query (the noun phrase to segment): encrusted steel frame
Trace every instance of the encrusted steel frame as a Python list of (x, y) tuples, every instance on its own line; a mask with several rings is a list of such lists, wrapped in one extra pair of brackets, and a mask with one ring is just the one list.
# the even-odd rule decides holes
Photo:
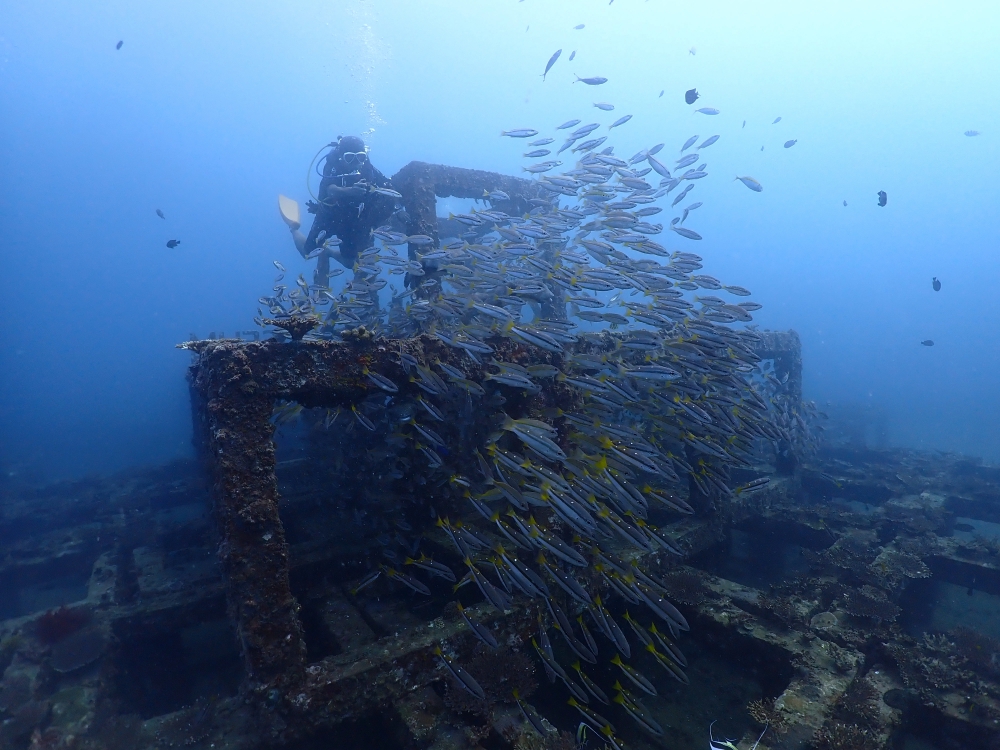
[[(424, 640), (409, 633), (406, 647), (381, 642), (371, 656), (343, 666), (330, 659), (309, 666), (297, 602), (291, 592), (289, 550), (279, 511), (279, 495), (275, 469), (272, 412), (277, 400), (295, 401), (306, 407), (348, 407), (368, 397), (376, 387), (364, 377), (364, 368), (384, 374), (399, 383), (402, 396), (418, 389), (406, 379), (400, 365), (400, 351), (424, 361), (437, 360), (468, 368), (470, 360), (430, 336), (390, 341), (361, 336), (343, 342), (199, 341), (183, 345), (197, 355), (190, 372), (196, 440), (212, 474), (214, 515), (220, 534), (219, 554), (226, 583), (228, 604), (246, 669), (245, 691), (265, 729), (279, 742), (342, 719), (352, 711), (341, 702), (361, 699), (370, 707), (400, 691), (434, 679), (431, 646), (462, 631), (455, 622), (429, 630)], [(503, 617), (501, 628), (526, 631), (535, 618), (530, 606)], [(503, 341), (506, 357), (516, 357), (523, 346)], [(552, 388), (564, 398), (571, 398), (572, 390), (557, 384)], [(460, 640), (471, 641), (467, 630)]]
[[(529, 200), (538, 196), (540, 189), (536, 183), (524, 179), (493, 172), (413, 161), (401, 168), (391, 179), (393, 187), (403, 196), (402, 201), (408, 216), (407, 232), (412, 235), (420, 234), (430, 236), (436, 245), (440, 241), (436, 203), (437, 198), (453, 197), (469, 199), (482, 199), (485, 193), (501, 190), (509, 196), (509, 200), (491, 202), (497, 207), (509, 214), (523, 214), (530, 208)], [(411, 257), (417, 248), (411, 245)]]

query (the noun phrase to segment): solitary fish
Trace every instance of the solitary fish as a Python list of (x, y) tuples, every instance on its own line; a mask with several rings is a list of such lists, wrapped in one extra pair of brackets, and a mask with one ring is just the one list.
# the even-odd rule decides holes
[(843, 206), (845, 206), (845, 208), (848, 204), (846, 200), (843, 200)]
[(155, 212), (161, 219), (165, 219), (165, 216), (161, 209), (156, 208)]
[(547, 74), (556, 62), (561, 54), (562, 50), (558, 49), (550, 58), (547, 63), (544, 71), (542, 75), (543, 81), (544, 81)]
[(759, 182), (753, 178), (748, 176), (738, 176), (734, 179), (741, 181), (748, 188), (756, 192), (762, 192), (763, 188)]
[(796, 144), (797, 143), (797, 139), (793, 139), (787, 141), (783, 144), (786, 149), (790, 148)]
[(604, 111), (610, 111), (614, 110), (614, 105), (609, 103), (601, 102), (597, 102), (593, 106)]
[(591, 86), (604, 84), (609, 80), (604, 77), (596, 77), (582, 78), (577, 75), (577, 81), (585, 83), (587, 85), (591, 85)]
[(574, 27), (574, 30), (582, 30), (584, 27), (585, 29), (585, 24), (579, 24)]
[(172, 239), (165, 244), (168, 248), (172, 249), (178, 246), (181, 242), (180, 240)]
[[(980, 132), (975, 130), (968, 130), (964, 132), (964, 135), (968, 137), (972, 137), (980, 135)], [(119, 43), (119, 47), (120, 45), (122, 43)]]
[(941, 282), (936, 278), (938, 277), (933, 277), (932, 282), (932, 286), (934, 291), (940, 291), (941, 289)]
[(609, 130), (624, 124), (632, 118), (631, 114), (622, 117), (617, 120), (609, 126)]
[(700, 96), (696, 88), (689, 89), (685, 93), (685, 102), (690, 105), (694, 103)]
[(746, 120), (744, 120), (741, 127), (745, 129)]
[(532, 137), (538, 134), (538, 131), (534, 129), (516, 129), (508, 131), (502, 131), (500, 136), (504, 136), (516, 138), (521, 138)]
[(116, 45), (116, 50), (120, 50), (123, 45), (123, 41), (121, 39)]
[(691, 47), (689, 50), (689, 54), (693, 56), (697, 54), (697, 52), (696, 47)]
[(922, 341), (921, 344), (928, 347), (934, 346), (934, 341), (929, 339)]
[(884, 191), (878, 191), (878, 206), (883, 207), (887, 205), (887, 193)]
[(669, 228), (681, 236), (693, 240), (701, 240), (702, 236), (696, 232), (687, 228), (678, 226), (671, 226)]
[(772, 122), (772, 126), (774, 124), (776, 124), (781, 121), (782, 117), (780, 116), (779, 116)]
[(708, 107), (698, 109), (694, 111), (697, 113), (701, 113), (707, 115), (716, 115), (720, 113), (719, 109)]

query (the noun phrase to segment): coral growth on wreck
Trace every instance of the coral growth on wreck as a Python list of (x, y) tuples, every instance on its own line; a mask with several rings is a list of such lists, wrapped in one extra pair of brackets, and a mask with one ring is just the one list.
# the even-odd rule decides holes
[(983, 677), (1000, 677), (1000, 640), (963, 626), (959, 626), (950, 633), (958, 655), (964, 659), (973, 670)]
[(534, 677), (534, 662), (522, 652), (504, 648), (493, 650), (479, 644), (472, 657), (464, 661), (464, 668), (475, 677), (485, 693), (485, 699), (478, 699), (453, 681), (448, 682), (445, 703), (450, 709), (459, 713), (469, 713), (488, 718), (492, 707), (499, 703), (513, 703), (513, 691), (517, 691), (520, 699), (527, 699), (537, 690), (538, 684)]
[(883, 746), (880, 737), (882, 727), (879, 704), (880, 696), (878, 691), (867, 678), (858, 678), (853, 681), (835, 703), (830, 719), (814, 736), (813, 743), (815, 750), (877, 750)]
[(787, 729), (787, 723), (783, 714), (775, 708), (774, 699), (760, 699), (751, 701), (747, 704), (747, 710), (750, 715), (757, 723), (768, 726), (769, 730), (773, 732), (776, 738), (784, 734)]
[(894, 621), (900, 613), (900, 607), (884, 598), (876, 598), (870, 589), (864, 592), (858, 591), (849, 592), (845, 599), (845, 610), (852, 616), (872, 619), (883, 622)]
[(868, 730), (851, 724), (833, 721), (819, 729), (813, 739), (813, 750), (879, 750), (881, 744), (876, 736)]
[(693, 570), (685, 568), (678, 568), (665, 573), (662, 577), (665, 587), (670, 591), (673, 598), (682, 603), (696, 607), (714, 594), (706, 589), (702, 574)]

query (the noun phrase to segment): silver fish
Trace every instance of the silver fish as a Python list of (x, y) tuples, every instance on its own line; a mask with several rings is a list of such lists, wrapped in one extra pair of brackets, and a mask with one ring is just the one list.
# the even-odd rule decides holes
[(609, 126), (609, 130), (624, 124), (628, 122), (632, 117), (631, 113), (630, 115), (626, 115), (618, 119), (613, 123)]
[(555, 64), (562, 52), (562, 48), (553, 53), (545, 66), (545, 69), (542, 75), (543, 81), (544, 81), (547, 74)]
[(748, 176), (738, 176), (734, 179), (740, 181), (748, 188), (756, 192), (762, 192), (763, 188), (759, 182), (753, 178)]

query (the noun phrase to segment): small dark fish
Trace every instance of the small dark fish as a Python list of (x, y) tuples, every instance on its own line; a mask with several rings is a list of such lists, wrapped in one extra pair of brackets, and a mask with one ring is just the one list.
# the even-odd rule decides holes
[(570, 55), (568, 59), (570, 61), (575, 60), (576, 50), (573, 50)]
[(172, 249), (178, 246), (181, 242), (180, 240), (170, 239), (166, 244), (167, 247)]
[(123, 45), (123, 40), (120, 40), (116, 45), (116, 50), (120, 50)]
[(561, 54), (562, 50), (558, 49), (550, 58), (547, 63), (544, 71), (542, 75), (543, 81), (544, 81), (547, 74), (556, 62)]
[(786, 149), (790, 148), (796, 144), (797, 143), (797, 139), (793, 139), (787, 141), (783, 144)]
[(590, 86), (605, 84), (609, 79), (602, 77), (596, 77), (582, 78), (577, 75), (577, 81), (585, 83), (587, 85), (592, 85)]
[(574, 30), (582, 30), (584, 27), (585, 29), (585, 24), (579, 24), (574, 27)]
[(929, 339), (925, 340), (920, 343), (925, 346), (930, 347), (934, 346), (934, 341)]
[(685, 91), (685, 102), (689, 105), (694, 103), (700, 96), (696, 88)]
[(781, 121), (782, 117), (780, 116), (779, 116), (772, 122), (772, 126), (774, 124), (776, 124)]
[(745, 128), (746, 120), (744, 120), (742, 124), (741, 128)]
[(936, 278), (938, 277), (933, 277), (932, 282), (932, 286), (934, 291), (940, 291), (941, 289), (941, 282)]
[(663, 94), (664, 94), (665, 90), (661, 90), (661, 92), (659, 94), (658, 98), (662, 98)]
[[(980, 132), (975, 130), (968, 130), (964, 132), (964, 135), (968, 137), (974, 137), (980, 135)], [(119, 47), (120, 45), (122, 43), (119, 43)]]
[(843, 206), (845, 206), (845, 208), (848, 204), (846, 200), (843, 201)]
[(878, 191), (878, 206), (883, 207), (887, 205), (887, 193), (884, 191)]
[(164, 214), (161, 210), (157, 208), (155, 211), (157, 216), (158, 216), (162, 219), (166, 219)]

